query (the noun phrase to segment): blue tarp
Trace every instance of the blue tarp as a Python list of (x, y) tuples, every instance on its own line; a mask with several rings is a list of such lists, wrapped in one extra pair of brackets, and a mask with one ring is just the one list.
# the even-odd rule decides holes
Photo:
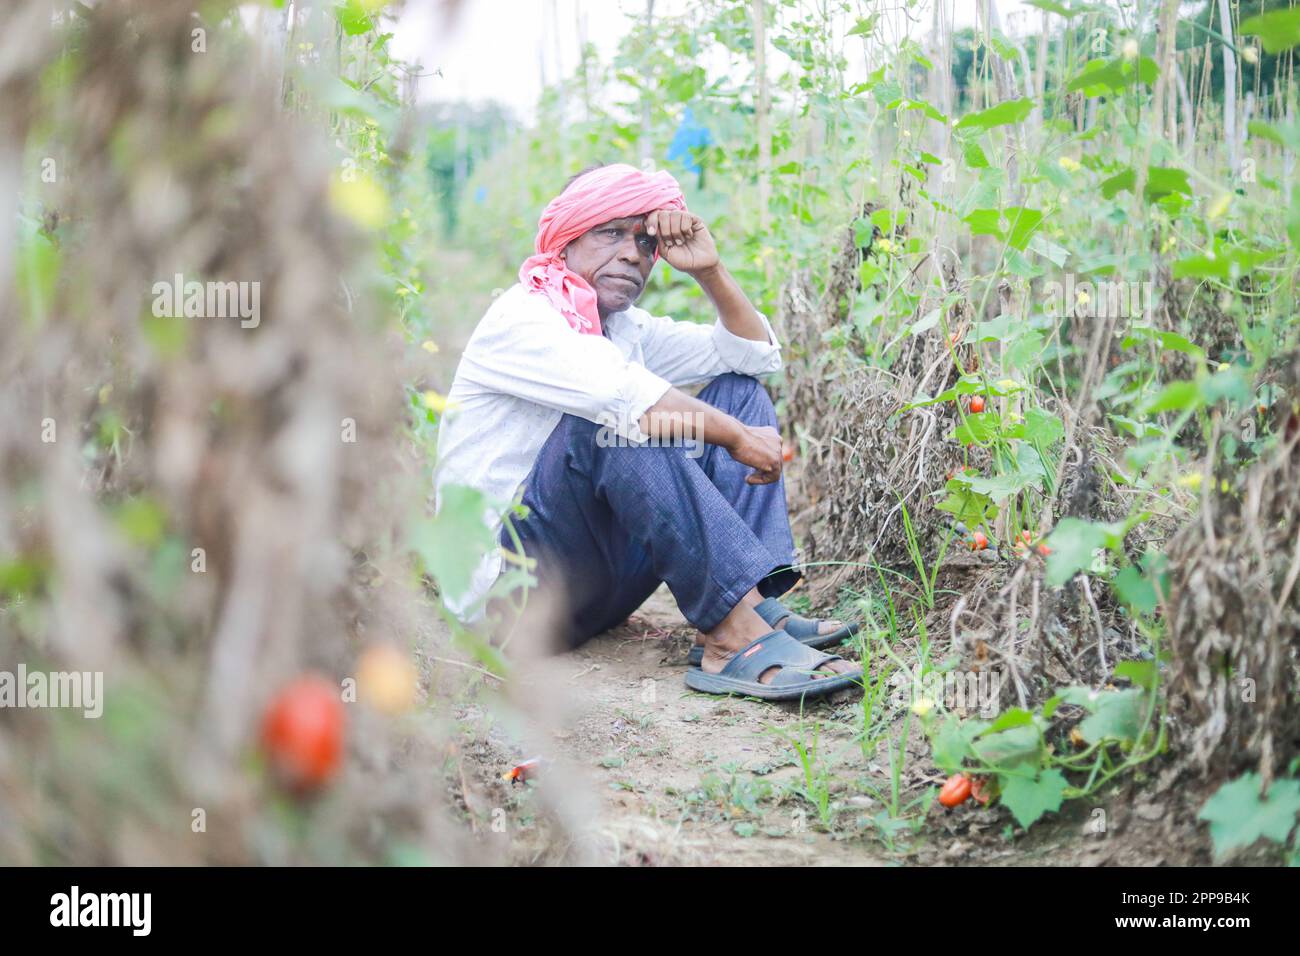
[(692, 156), (691, 149), (712, 145), (713, 139), (708, 129), (695, 121), (690, 107), (686, 107), (681, 120), (668, 149), (667, 160), (679, 162), (690, 172), (698, 174), (702, 170)]

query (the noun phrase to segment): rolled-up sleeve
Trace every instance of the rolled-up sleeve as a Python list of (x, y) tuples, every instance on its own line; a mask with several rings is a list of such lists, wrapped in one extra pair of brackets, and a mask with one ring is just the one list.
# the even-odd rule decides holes
[(524, 308), (513, 310), (479, 326), (462, 356), (460, 373), (468, 387), (508, 394), (613, 428), (621, 436), (638, 444), (648, 440), (637, 424), (640, 417), (672, 387), (670, 382), (639, 363), (628, 360), (615, 344), (602, 336), (576, 333), (550, 306), (527, 304)]
[(687, 385), (708, 380), (727, 372), (756, 376), (777, 372), (782, 368), (781, 346), (766, 316), (757, 312), (767, 336), (767, 341), (752, 340), (731, 333), (719, 317), (711, 326), (642, 313), (640, 317), (642, 329), (642, 346), (647, 367), (674, 385)]
[(712, 331), (712, 342), (719, 356), (731, 371), (748, 375), (758, 375), (776, 372), (782, 368), (781, 347), (766, 316), (758, 312), (768, 339), (762, 342), (738, 336), (728, 330), (720, 319), (715, 322)]

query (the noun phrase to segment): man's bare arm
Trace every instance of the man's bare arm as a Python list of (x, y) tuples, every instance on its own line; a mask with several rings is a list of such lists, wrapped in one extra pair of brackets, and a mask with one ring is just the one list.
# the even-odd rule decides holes
[(776, 429), (764, 426), (748, 426), (732, 416), (675, 388), (671, 388), (637, 421), (641, 431), (662, 443), (698, 441), (721, 446), (736, 460), (755, 469), (746, 479), (750, 484), (766, 484), (776, 481), (781, 474), (782, 462), (781, 438)]
[(714, 305), (725, 327), (736, 336), (760, 342), (771, 341), (757, 312), (741, 288), (722, 263), (713, 238), (702, 218), (688, 212), (677, 210), (657, 210), (646, 215), (645, 224), (647, 233), (657, 237), (659, 253), (672, 267), (694, 277)]
[(758, 313), (739, 285), (720, 261), (712, 269), (694, 273), (693, 276), (712, 301), (725, 327), (733, 334), (739, 337), (762, 342), (771, 342)]

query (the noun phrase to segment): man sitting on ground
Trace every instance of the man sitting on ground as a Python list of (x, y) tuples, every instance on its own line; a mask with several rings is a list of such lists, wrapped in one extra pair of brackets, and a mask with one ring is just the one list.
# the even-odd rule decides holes
[[(439, 437), (438, 489), (467, 484), (497, 502), (510, 501), (521, 486), (528, 516), (512, 524), (526, 557), (535, 559), (539, 590), (562, 601), (564, 626), (574, 646), (624, 621), (664, 581), (699, 636), (685, 682), (695, 690), (781, 699), (828, 693), (862, 681), (860, 668), (814, 649), (843, 642), (854, 628), (794, 615), (777, 600), (798, 580), (783, 484), (781, 440), (771, 399), (756, 377), (781, 369), (780, 346), (766, 318), (757, 312), (722, 263), (707, 225), (689, 210), (673, 176), (615, 164), (590, 168), (572, 179), (541, 215), (533, 255), (521, 265), (518, 284), (498, 296), (476, 328), (459, 362)], [(697, 281), (719, 314), (712, 327), (654, 316), (634, 305), (659, 257)], [(501, 553), (486, 556), (466, 595), (443, 595), (448, 607), (469, 623), (484, 616), (484, 598), (501, 569)], [(708, 382), (696, 398), (678, 388)], [(501, 528), (500, 545), (513, 550), (509, 528)]]

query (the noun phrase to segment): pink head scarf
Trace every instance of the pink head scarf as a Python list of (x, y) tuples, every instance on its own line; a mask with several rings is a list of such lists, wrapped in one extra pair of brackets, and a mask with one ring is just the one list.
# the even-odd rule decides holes
[(613, 164), (598, 168), (581, 176), (549, 203), (541, 215), (535, 240), (536, 254), (525, 260), (519, 269), (519, 280), (529, 292), (546, 296), (578, 333), (601, 334), (596, 292), (585, 279), (568, 269), (560, 253), (572, 241), (595, 226), (614, 219), (638, 216), (659, 208), (686, 210), (685, 198), (675, 178), (664, 170), (649, 175), (627, 164)]

